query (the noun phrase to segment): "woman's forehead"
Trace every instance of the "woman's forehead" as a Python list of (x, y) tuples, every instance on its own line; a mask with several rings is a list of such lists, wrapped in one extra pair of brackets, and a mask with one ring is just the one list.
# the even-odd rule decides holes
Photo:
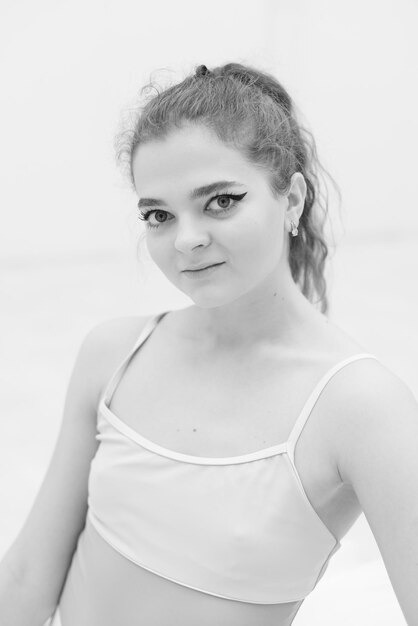
[(185, 128), (173, 131), (164, 139), (152, 140), (138, 147), (133, 157), (132, 170), (136, 187), (144, 192), (148, 190), (159, 188), (169, 182), (190, 181), (190, 189), (202, 185), (221, 180), (239, 181), (245, 183), (260, 176), (260, 170), (246, 160), (239, 150), (223, 142), (210, 130), (202, 127)]

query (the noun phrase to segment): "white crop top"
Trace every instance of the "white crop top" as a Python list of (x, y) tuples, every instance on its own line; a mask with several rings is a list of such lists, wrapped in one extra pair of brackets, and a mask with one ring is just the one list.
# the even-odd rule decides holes
[(294, 463), (295, 445), (317, 399), (331, 377), (342, 368), (360, 358), (377, 358), (367, 353), (356, 354), (335, 365), (322, 378), (313, 390), (297, 420), (287, 441), (258, 451), (237, 456), (209, 458), (180, 453), (161, 446), (147, 439), (118, 418), (108, 407), (113, 394), (131, 358), (155, 328), (165, 312), (149, 320), (132, 349), (116, 370), (102, 395), (98, 409), (97, 438), (100, 443), (92, 463), (89, 480), (88, 517), (101, 537), (128, 559), (154, 573), (182, 585), (213, 595), (242, 602), (275, 604), (301, 600), (312, 591), (324, 573), (331, 557), (341, 545), (318, 516), (307, 497)]

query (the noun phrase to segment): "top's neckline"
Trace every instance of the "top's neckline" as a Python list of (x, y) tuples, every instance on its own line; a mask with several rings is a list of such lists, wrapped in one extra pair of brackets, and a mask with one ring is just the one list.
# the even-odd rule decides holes
[(105, 418), (120, 432), (143, 447), (162, 456), (175, 460), (196, 464), (207, 465), (229, 465), (249, 462), (271, 457), (283, 453), (287, 451), (287, 442), (278, 444), (252, 452), (243, 454), (226, 457), (209, 457), (193, 455), (188, 454), (169, 449), (146, 438), (118, 417), (108, 406), (103, 398), (99, 405), (99, 410), (103, 413)]

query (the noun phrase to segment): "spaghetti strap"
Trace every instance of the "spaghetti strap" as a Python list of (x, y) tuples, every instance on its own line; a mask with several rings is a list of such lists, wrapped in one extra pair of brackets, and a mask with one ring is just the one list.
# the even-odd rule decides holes
[(103, 402), (107, 405), (110, 401), (130, 360), (138, 349), (146, 340), (152, 332), (158, 323), (168, 311), (165, 312), (152, 316), (148, 319), (140, 333), (139, 337), (127, 355), (115, 370), (100, 397), (99, 404)]
[(293, 427), (287, 442), (287, 452), (293, 464), (294, 462), (294, 453), (296, 444), (313, 408), (317, 401), (321, 393), (331, 378), (341, 369), (352, 362), (364, 358), (373, 358), (377, 360), (377, 357), (369, 353), (360, 353), (347, 358), (333, 366), (330, 370), (328, 370), (315, 387), (309, 396), (302, 410)]

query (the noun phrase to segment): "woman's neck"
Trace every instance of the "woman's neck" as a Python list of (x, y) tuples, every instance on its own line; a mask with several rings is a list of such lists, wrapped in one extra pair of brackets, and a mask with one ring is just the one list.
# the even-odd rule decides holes
[(201, 308), (194, 305), (183, 311), (184, 315), (181, 326), (190, 338), (198, 341), (201, 347), (205, 347), (209, 350), (220, 350), (249, 349), (267, 344), (286, 345), (293, 346), (304, 341), (304, 335), (315, 324), (325, 324), (327, 320), (305, 297), (290, 276), (290, 280), (282, 280), (280, 285), (271, 285), (245, 295), (225, 305), (212, 308)]

